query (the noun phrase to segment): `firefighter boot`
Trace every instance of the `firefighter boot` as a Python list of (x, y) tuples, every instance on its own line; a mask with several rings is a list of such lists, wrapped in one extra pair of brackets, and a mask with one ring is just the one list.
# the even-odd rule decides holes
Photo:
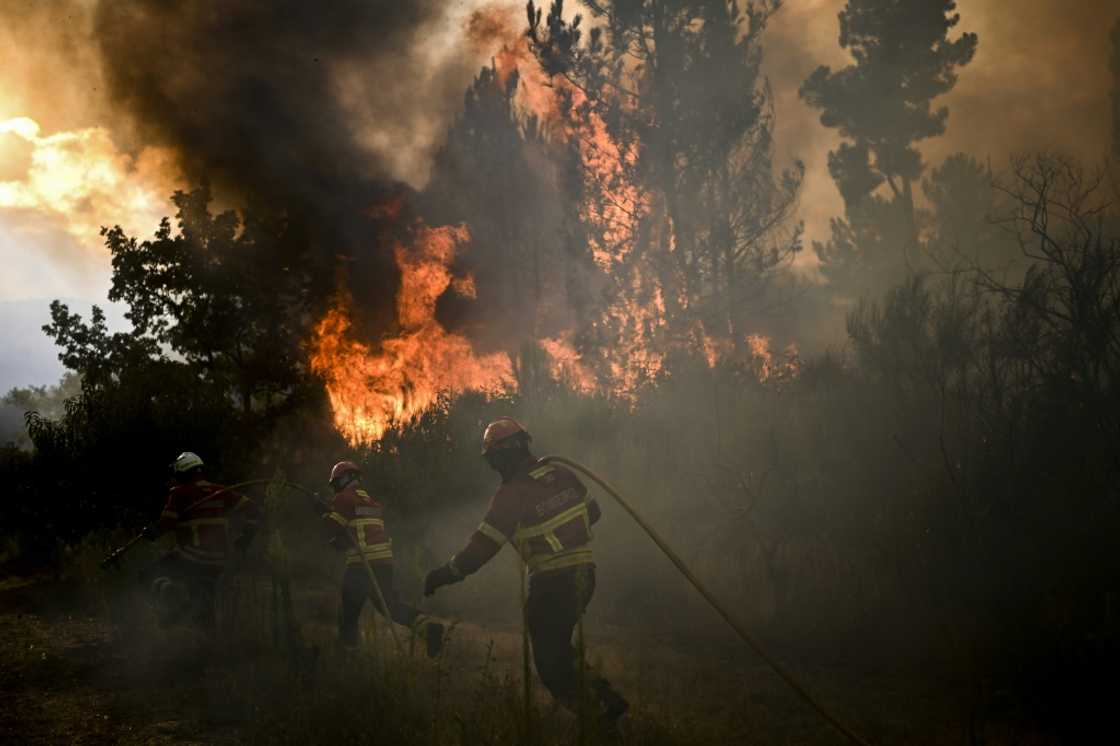
[(162, 628), (168, 627), (177, 621), (190, 604), (190, 593), (184, 584), (162, 575), (153, 581), (152, 588), (158, 625)]
[(442, 623), (433, 618), (421, 613), (417, 613), (411, 624), (413, 639), (422, 638), (425, 642), (427, 657), (434, 658), (439, 656), (443, 648), (445, 628)]
[(439, 656), (442, 651), (444, 642), (444, 624), (430, 620), (425, 626), (425, 635), (427, 654), (429, 658), (435, 658)]
[(591, 684), (601, 707), (601, 722), (604, 734), (611, 740), (616, 740), (620, 738), (620, 721), (629, 709), (629, 704), (606, 680), (599, 678)]

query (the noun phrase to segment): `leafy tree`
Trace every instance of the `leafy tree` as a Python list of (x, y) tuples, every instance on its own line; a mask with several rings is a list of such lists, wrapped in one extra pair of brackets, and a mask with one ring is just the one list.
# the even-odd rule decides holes
[(68, 368), (81, 374), (87, 386), (105, 385), (153, 361), (182, 363), (201, 380), (225, 392), (245, 413), (266, 412), (307, 382), (301, 346), (307, 332), (311, 279), (300, 237), (287, 229), (285, 218), (247, 210), (242, 218), (232, 211), (211, 215), (209, 189), (204, 187), (188, 192), (176, 192), (172, 199), (177, 208), (178, 233), (172, 233), (170, 221), (164, 218), (153, 239), (141, 241), (126, 235), (119, 226), (102, 231), (112, 257), (113, 279), (109, 300), (126, 302), (133, 329), (128, 333), (108, 333), (103, 312), (95, 306), (88, 324), (59, 302), (51, 303), (52, 323), (43, 328), (61, 348), (60, 358)]
[(0, 401), (4, 405), (18, 408), (24, 411), (38, 411), (46, 416), (55, 417), (63, 413), (65, 400), (79, 394), (81, 389), (81, 378), (72, 372), (66, 372), (57, 385), (49, 386), (13, 387)]
[[(916, 262), (919, 245), (919, 224), (912, 187), (924, 169), (917, 142), (943, 134), (949, 114), (946, 107), (932, 108), (932, 100), (952, 89), (957, 79), (957, 70), (970, 62), (977, 47), (977, 35), (965, 32), (954, 40), (948, 36), (959, 21), (954, 0), (850, 0), (839, 14), (840, 46), (850, 51), (855, 63), (836, 71), (821, 65), (804, 82), (799, 92), (809, 105), (821, 111), (821, 123), (847, 140), (829, 154), (829, 170), (845, 202), (845, 220), (833, 220), (831, 242), (814, 247), (823, 262), (825, 274), (847, 285), (860, 273), (850, 265), (861, 263), (872, 269)], [(889, 192), (885, 197), (878, 194), (884, 185)]]
[(617, 263), (615, 293), (645, 308), (662, 304), (669, 334), (688, 333), (697, 320), (739, 341), (744, 335), (751, 301), (756, 301), (775, 270), (799, 248), (800, 229), (787, 226), (802, 175), (801, 163), (777, 176), (772, 161), (773, 108), (761, 68), (763, 30), (779, 2), (746, 3), (696, 0), (584, 1), (594, 23), (585, 40), (580, 14), (565, 20), (563, 1), (555, 0), (545, 18), (533, 2), (528, 7), (530, 38), (544, 71), (562, 84), (568, 118), (578, 123), (584, 149), (585, 226), (596, 248)]
[(930, 206), (927, 223), (924, 227), (928, 256), (943, 270), (983, 267), (986, 271), (997, 271), (1022, 266), (1023, 258), (1016, 240), (1000, 224), (1012, 206), (996, 186), (996, 177), (990, 167), (962, 152), (949, 157), (922, 181), (922, 190)]
[(10, 444), (16, 447), (25, 448), (29, 446), (30, 442), (25, 425), (25, 417), (28, 412), (37, 412), (48, 418), (58, 418), (64, 414), (66, 401), (81, 394), (81, 378), (72, 372), (66, 372), (58, 384), (50, 386), (13, 387), (0, 400), (0, 444)]

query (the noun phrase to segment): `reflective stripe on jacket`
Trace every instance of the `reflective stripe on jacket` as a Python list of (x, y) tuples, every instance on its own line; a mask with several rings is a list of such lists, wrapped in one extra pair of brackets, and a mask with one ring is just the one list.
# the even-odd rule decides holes
[(353, 483), (333, 497), (329, 512), (322, 517), (335, 532), (348, 532), (351, 538), (342, 537), (347, 564), (360, 564), (363, 559), (372, 562), (384, 562), (392, 560), (391, 542), (385, 529), (382, 506), (363, 489)]
[(205, 565), (223, 565), (229, 556), (231, 520), (235, 515), (249, 524), (256, 520), (257, 508), (248, 498), (204, 480), (173, 487), (160, 517), (160, 529), (174, 532), (177, 548), (184, 558)]
[(463, 575), (471, 574), (492, 557), (509, 540), (521, 555), (531, 574), (583, 564), (593, 564), (590, 542), (592, 538), (591, 526), (600, 518), (600, 510), (596, 500), (587, 498), (587, 489), (572, 472), (561, 466), (529, 460), (524, 467), (503, 483), (493, 498), (486, 516), (464, 549), (453, 557), (452, 566)]

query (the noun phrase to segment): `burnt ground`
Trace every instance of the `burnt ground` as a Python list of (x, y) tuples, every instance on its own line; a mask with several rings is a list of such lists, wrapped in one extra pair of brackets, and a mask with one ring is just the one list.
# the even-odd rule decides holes
[[(0, 581), (0, 741), (7, 743), (130, 743), (163, 744), (230, 743), (271, 740), (257, 733), (255, 723), (270, 707), (267, 696), (246, 695), (244, 671), (252, 670), (259, 680), (270, 643), (262, 638), (256, 653), (232, 655), (191, 630), (156, 631), (147, 619), (122, 629), (109, 623), (108, 609), (74, 586), (45, 578)], [(640, 640), (623, 629), (605, 629), (588, 636), (594, 659), (635, 704), (632, 743), (720, 743), (735, 733), (735, 742), (769, 744), (839, 744), (845, 741), (804, 707), (768, 670), (748, 656), (682, 647), (669, 640)], [(932, 678), (798, 666), (805, 684), (877, 744), (1048, 743), (1017, 728), (988, 724), (980, 734), (961, 705), (961, 693)], [(452, 631), (452, 643), (442, 667), (423, 662), (411, 671), (425, 697), (432, 692), (465, 708), (493, 708), (479, 696), (481, 686), (513, 688), (520, 665), (520, 639), (516, 627), (496, 629), (460, 624)], [(333, 593), (324, 587), (299, 599), (303, 614), (300, 637), (304, 651), (332, 644)], [(574, 734), (571, 716), (553, 707), (538, 685), (535, 696), (543, 718), (556, 732)], [(269, 607), (268, 582), (238, 588), (238, 597), (259, 609)], [(372, 658), (392, 653), (383, 627), (366, 628)], [(321, 673), (312, 687), (343, 686)], [(143, 616), (143, 607), (133, 605), (130, 612)]]

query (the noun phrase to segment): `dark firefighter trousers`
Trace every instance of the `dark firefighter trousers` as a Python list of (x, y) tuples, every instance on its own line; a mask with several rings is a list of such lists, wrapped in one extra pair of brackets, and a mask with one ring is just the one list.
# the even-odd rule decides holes
[(211, 566), (189, 560), (177, 551), (172, 551), (164, 556), (142, 574), (143, 581), (152, 585), (159, 578), (165, 578), (184, 587), (187, 597), (168, 600), (169, 593), (161, 593), (157, 587), (152, 586), (158, 621), (162, 627), (183, 622), (191, 623), (203, 629), (212, 630), (215, 625), (215, 606), (216, 584), (223, 570), (223, 566)]
[[(343, 576), (339, 631), (342, 642), (349, 646), (357, 646), (359, 639), (359, 619), (365, 602), (368, 598), (377, 612), (385, 616), (385, 612), (379, 602), (364, 565), (348, 565)], [(416, 622), (419, 612), (414, 608), (401, 602), (394, 587), (393, 578), (393, 565), (389, 562), (372, 562), (372, 568), (389, 610), (388, 616), (393, 622), (410, 627)]]
[[(537, 573), (530, 578), (526, 612), (528, 629), (537, 670), (543, 683), (557, 701), (571, 711), (577, 711), (580, 691), (579, 654), (572, 644), (573, 632), (591, 599), (595, 589), (595, 565), (586, 564), (562, 569)], [(618, 716), (625, 708), (625, 701), (603, 677), (586, 667), (583, 672), (586, 689), (600, 705), (604, 714)]]

